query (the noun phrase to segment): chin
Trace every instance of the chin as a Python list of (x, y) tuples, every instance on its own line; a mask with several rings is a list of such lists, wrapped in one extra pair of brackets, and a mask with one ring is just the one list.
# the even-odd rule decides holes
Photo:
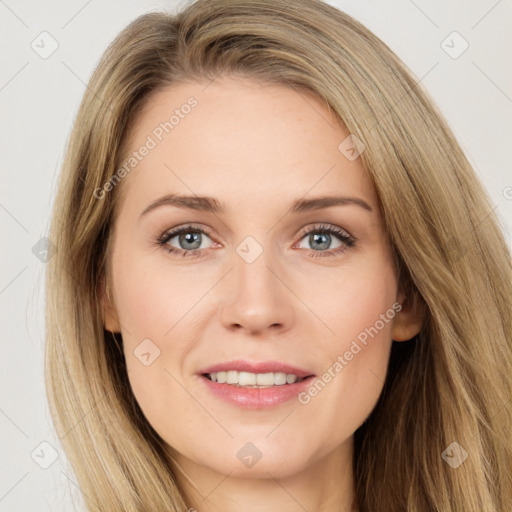
[(267, 479), (272, 477), (278, 479), (290, 477), (306, 469), (306, 465), (298, 463), (294, 463), (286, 459), (286, 454), (279, 460), (265, 460), (261, 459), (251, 467), (248, 467), (238, 461), (217, 467), (213, 467), (210, 469), (222, 474), (229, 474), (230, 478)]

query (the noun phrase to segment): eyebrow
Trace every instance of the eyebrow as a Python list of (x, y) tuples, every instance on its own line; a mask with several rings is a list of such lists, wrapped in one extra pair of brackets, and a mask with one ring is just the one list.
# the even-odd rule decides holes
[[(150, 212), (163, 206), (172, 206), (180, 208), (196, 210), (217, 214), (221, 214), (225, 212), (226, 208), (223, 203), (214, 198), (205, 196), (187, 196), (175, 194), (167, 194), (152, 202), (141, 214), (139, 218), (145, 216)], [(322, 196), (309, 199), (299, 199), (294, 202), (290, 210), (291, 213), (301, 213), (303, 212), (317, 210), (334, 206), (341, 206), (352, 205), (359, 206), (372, 213), (374, 209), (364, 200), (356, 197), (340, 196)]]

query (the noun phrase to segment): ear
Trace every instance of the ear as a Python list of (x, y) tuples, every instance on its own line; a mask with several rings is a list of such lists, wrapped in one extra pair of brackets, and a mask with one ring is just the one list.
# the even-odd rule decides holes
[(117, 312), (110, 298), (110, 295), (106, 285), (106, 281), (104, 276), (98, 281), (98, 296), (100, 297), (102, 312), (102, 319), (104, 328), (109, 331), (114, 333), (121, 332), (120, 324)]
[(419, 333), (424, 321), (424, 308), (416, 293), (411, 296), (413, 297), (405, 297), (401, 294), (398, 298), (398, 302), (402, 305), (402, 309), (397, 314), (394, 320), (392, 330), (392, 340), (400, 342), (410, 340)]

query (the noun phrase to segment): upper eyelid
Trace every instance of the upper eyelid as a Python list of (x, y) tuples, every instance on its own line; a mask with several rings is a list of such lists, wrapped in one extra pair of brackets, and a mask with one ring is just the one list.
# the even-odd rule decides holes
[(310, 232), (327, 230), (325, 231), (334, 231), (334, 234), (339, 231), (343, 232), (345, 234), (351, 238), (355, 238), (347, 230), (338, 226), (328, 223), (317, 223), (314, 225), (310, 225), (304, 228), (299, 232), (298, 236), (304, 236)]

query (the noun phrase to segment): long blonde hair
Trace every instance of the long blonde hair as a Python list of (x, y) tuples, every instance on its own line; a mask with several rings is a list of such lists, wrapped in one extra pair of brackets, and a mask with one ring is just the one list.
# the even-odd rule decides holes
[[(512, 307), (512, 260), (491, 202), (445, 121), (407, 68), (382, 41), (350, 16), (318, 0), (198, 0), (177, 14), (151, 13), (139, 17), (120, 33), (104, 54), (88, 85), (69, 140), (54, 208), (50, 237), (58, 248), (47, 269), (46, 377), (48, 398), (55, 426), (89, 509), (112, 512), (187, 511), (187, 506), (175, 476), (178, 469), (165, 453), (165, 443), (150, 426), (131, 393), (121, 342), (103, 328), (99, 282), (109, 275), (110, 236), (120, 185), (98, 200), (94, 192), (116, 173), (127, 132), (136, 114), (155, 90), (186, 80), (212, 80), (224, 72), (312, 91), (366, 147), (361, 157), (377, 193), (397, 265), (400, 289), (426, 311), (423, 328), (414, 340), (393, 346), (386, 383), (374, 411), (355, 433), (354, 471), (359, 512), (440, 511), (510, 512), (512, 508)], [(455, 469), (442, 456), (456, 442), (467, 454), (467, 459)]]

